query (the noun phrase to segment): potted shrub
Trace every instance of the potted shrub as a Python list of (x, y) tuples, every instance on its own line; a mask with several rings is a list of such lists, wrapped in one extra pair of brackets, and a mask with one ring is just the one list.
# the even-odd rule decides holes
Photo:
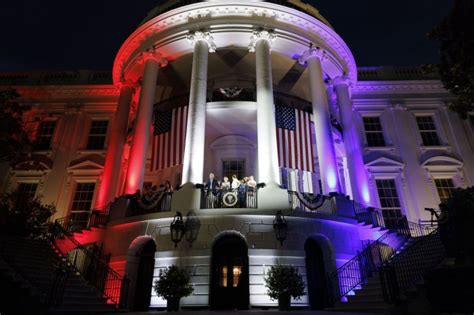
[(297, 267), (277, 265), (271, 267), (265, 278), (266, 286), (268, 290), (268, 294), (272, 300), (278, 300), (279, 310), (289, 310), (291, 305), (291, 297), (299, 300), (304, 293), (305, 286), (302, 277), (298, 274)]
[(167, 311), (179, 311), (180, 305), (180, 298), (188, 296), (194, 291), (192, 287), (189, 283), (190, 277), (186, 270), (182, 269), (175, 265), (173, 265), (163, 270), (160, 271), (159, 279), (155, 280), (154, 289), (158, 296), (160, 296), (167, 300)]

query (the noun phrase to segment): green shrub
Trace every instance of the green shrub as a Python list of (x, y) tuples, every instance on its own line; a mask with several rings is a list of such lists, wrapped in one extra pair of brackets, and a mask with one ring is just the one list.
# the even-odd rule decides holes
[(266, 276), (265, 279), (266, 286), (268, 290), (267, 292), (271, 299), (276, 300), (284, 296), (290, 296), (296, 299), (300, 299), (304, 293), (305, 285), (303, 281), (302, 276), (298, 274), (298, 272), (296, 268), (292, 266), (287, 266), (277, 265), (271, 267)]
[(190, 277), (186, 270), (182, 269), (175, 265), (173, 265), (163, 270), (160, 271), (159, 279), (155, 280), (154, 289), (158, 296), (160, 296), (168, 300), (177, 299), (188, 296), (194, 291), (192, 286), (189, 283)]

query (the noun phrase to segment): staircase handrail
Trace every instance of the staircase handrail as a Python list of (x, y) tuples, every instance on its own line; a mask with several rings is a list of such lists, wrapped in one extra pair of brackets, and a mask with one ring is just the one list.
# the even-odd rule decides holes
[[(376, 240), (370, 243), (365, 247), (355, 256), (330, 274), (329, 274), (327, 282), (329, 286), (329, 290), (332, 304), (338, 301), (345, 296), (355, 288), (365, 281), (387, 261), (391, 259), (409, 238), (414, 237), (419, 237), (428, 235), (433, 230), (428, 227), (421, 226), (413, 222), (408, 221), (405, 217), (394, 224), (381, 236)], [(403, 237), (398, 243), (387, 245), (388, 238), (397, 236), (393, 232), (397, 233)]]
[[(425, 237), (416, 239), (413, 243), (402, 252), (385, 262), (379, 270), (384, 300), (388, 303), (392, 304), (400, 301), (403, 293), (408, 289), (413, 286), (425, 275), (427, 271), (431, 270), (437, 266), (445, 256), (445, 249), (443, 245), (437, 228)], [(422, 263), (415, 261), (421, 257)], [(407, 264), (405, 260), (413, 260)]]
[(90, 228), (103, 226), (107, 224), (109, 216), (109, 211), (111, 203), (100, 209), (96, 208), (89, 211), (83, 211), (72, 213), (70, 215), (56, 219), (55, 221), (59, 224), (69, 233), (75, 232), (79, 232), (85, 229), (90, 229)]
[(51, 243), (60, 251), (54, 242), (58, 239), (65, 237), (75, 245), (75, 249), (83, 255), (70, 255), (67, 253), (62, 253), (75, 270), (82, 275), (87, 282), (93, 286), (100, 292), (118, 308), (125, 308), (126, 304), (126, 293), (128, 289), (128, 278), (121, 275), (110, 267), (107, 262), (99, 255), (91, 251), (80, 243), (56, 220), (51, 229)]

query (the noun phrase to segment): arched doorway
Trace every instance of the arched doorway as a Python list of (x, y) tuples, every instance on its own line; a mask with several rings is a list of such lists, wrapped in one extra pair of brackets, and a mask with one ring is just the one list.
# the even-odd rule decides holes
[(328, 239), (321, 235), (314, 236), (306, 240), (304, 247), (306, 255), (305, 259), (306, 265), (307, 282), (309, 299), (310, 306), (312, 310), (319, 310), (330, 306), (329, 301), (328, 278), (326, 276), (335, 270), (335, 263), (334, 254), (330, 243)]
[(130, 281), (129, 283), (128, 302), (129, 309), (135, 311), (147, 311), (149, 308), (152, 289), (155, 259), (156, 245), (154, 239), (148, 236), (142, 236), (135, 239), (130, 245), (127, 256), (126, 269), (126, 274)]
[(217, 239), (212, 248), (211, 276), (210, 291), (210, 308), (215, 310), (220, 309), (248, 309), (249, 303), (249, 287), (248, 264), (248, 250), (246, 242), (240, 236), (233, 234), (227, 234)]

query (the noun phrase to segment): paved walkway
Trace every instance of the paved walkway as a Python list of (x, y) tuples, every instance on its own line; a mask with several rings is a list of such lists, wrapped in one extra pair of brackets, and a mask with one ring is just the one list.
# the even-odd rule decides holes
[[(233, 311), (221, 311), (199, 310), (186, 310), (188, 311), (173, 312), (169, 314), (176, 315), (236, 315), (296, 315), (367, 315), (367, 313), (360, 313), (338, 312), (317, 311), (301, 310), (286, 311), (270, 310), (255, 310)], [(168, 314), (168, 313), (164, 311), (151, 311), (147, 312), (130, 312), (125, 314), (144, 315), (159, 315)]]

